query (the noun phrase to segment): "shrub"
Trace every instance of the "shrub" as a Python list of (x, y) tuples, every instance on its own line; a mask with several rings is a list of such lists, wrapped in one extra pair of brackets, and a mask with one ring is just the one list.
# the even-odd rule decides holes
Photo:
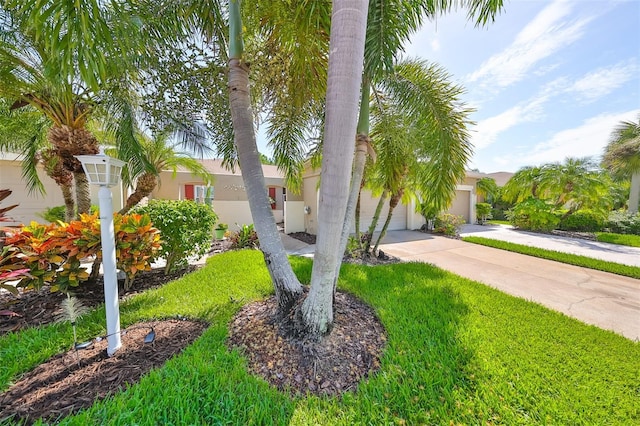
[(527, 230), (548, 232), (556, 228), (561, 219), (554, 214), (552, 206), (539, 199), (530, 198), (515, 205), (512, 209), (507, 212), (508, 219), (514, 227)]
[(160, 254), (166, 261), (165, 274), (177, 269), (186, 267), (190, 257), (201, 257), (205, 255), (211, 246), (214, 225), (218, 217), (211, 207), (205, 204), (199, 204), (189, 200), (151, 200), (148, 205), (136, 207), (131, 211), (149, 215), (154, 226), (160, 230), (162, 246)]
[(50, 207), (46, 208), (44, 212), (37, 214), (41, 217), (46, 221), (51, 223), (55, 223), (59, 221), (64, 223), (65, 219), (65, 215), (66, 209), (64, 205), (60, 206)]
[(238, 231), (230, 233), (229, 237), (231, 241), (231, 248), (236, 249), (251, 248), (255, 248), (259, 247), (259, 243), (258, 236), (254, 228), (254, 224), (248, 225), (242, 225)]
[(631, 234), (640, 235), (640, 213), (633, 214), (623, 211), (612, 211), (606, 221), (604, 227), (610, 231), (608, 232), (623, 234)]
[(600, 231), (603, 229), (605, 221), (605, 216), (601, 213), (590, 210), (579, 210), (561, 220), (559, 227), (560, 229), (568, 231), (574, 231), (593, 232)]
[(476, 206), (476, 213), (477, 221), (478, 223), (483, 225), (486, 221), (487, 219), (491, 219), (492, 217), (492, 207), (490, 204), (486, 203), (477, 203)]
[[(0, 264), (12, 265), (11, 268), (29, 270), (18, 282), (18, 287), (39, 289), (46, 285), (51, 285), (51, 291), (61, 291), (68, 292), (88, 279), (89, 275), (81, 264), (83, 258), (95, 256), (99, 259), (101, 255), (101, 240), (100, 223), (96, 215), (81, 215), (80, 220), (67, 223), (45, 225), (33, 222), (29, 225), (8, 232), (5, 249), (0, 256)], [(127, 275), (126, 288), (130, 284), (138, 271), (150, 269), (150, 265), (159, 247), (159, 237), (157, 229), (151, 227), (149, 216), (133, 215), (124, 216), (114, 215), (114, 228), (116, 240), (116, 265)]]
[[(46, 221), (52, 223), (61, 222), (65, 222), (66, 208), (63, 204), (62, 206), (47, 207), (44, 212), (37, 214), (41, 217)], [(93, 215), (98, 213), (99, 207), (93, 204), (90, 209), (90, 213)]]
[(455, 236), (459, 234), (460, 229), (465, 222), (465, 219), (461, 216), (451, 215), (453, 214), (442, 214), (437, 217), (434, 222), (434, 232), (443, 234), (451, 236)]

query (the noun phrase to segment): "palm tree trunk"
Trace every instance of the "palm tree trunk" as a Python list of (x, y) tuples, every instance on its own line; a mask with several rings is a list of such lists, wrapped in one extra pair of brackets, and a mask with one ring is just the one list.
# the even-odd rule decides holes
[[(366, 155), (370, 148), (369, 129), (369, 107), (370, 87), (368, 79), (365, 77), (362, 82), (362, 90), (358, 123), (357, 128), (356, 146), (349, 195), (347, 203), (345, 220), (343, 224), (339, 252), (343, 257), (347, 244), (355, 214), (357, 204), (359, 199), (366, 161)], [(341, 261), (337, 266), (336, 283), (341, 263)]]
[(339, 251), (348, 200), (354, 154), (354, 144), (344, 142), (351, 140), (356, 131), (363, 66), (365, 34), (367, 21), (368, 1), (352, 0), (334, 0), (332, 6), (332, 15), (324, 139), (320, 194), (320, 201), (318, 209), (318, 235), (311, 279), (311, 288), (300, 309), (303, 323), (310, 336), (319, 336), (331, 330), (333, 323), (333, 287), (342, 255)]
[(77, 212), (74, 218), (78, 218), (80, 214), (86, 214), (90, 213), (91, 204), (89, 183), (86, 174), (82, 171), (72, 173), (74, 176), (77, 207)]
[(67, 223), (75, 219), (75, 198), (73, 192), (73, 184), (61, 184), (60, 187), (65, 205), (65, 220)]
[(380, 214), (388, 196), (388, 190), (385, 189), (382, 194), (380, 198), (373, 216), (372, 221), (369, 227), (365, 244), (365, 248), (368, 253), (369, 251), (373, 235), (377, 226), (379, 220)]
[(377, 253), (378, 248), (386, 233), (394, 210), (398, 204), (402, 197), (405, 189), (400, 189), (397, 194), (394, 194), (390, 199), (389, 210), (384, 224), (379, 236), (376, 241), (375, 245), (373, 249), (373, 253)]
[(630, 193), (628, 204), (628, 211), (633, 214), (638, 213), (640, 201), (640, 170), (639, 172), (633, 173), (631, 178), (631, 182)]
[(249, 67), (242, 60), (243, 49), (241, 31), (240, 0), (230, 0), (230, 49), (229, 72), (229, 95), (235, 143), (252, 216), (266, 264), (274, 284), (278, 307), (278, 313), (282, 318), (289, 313), (302, 293), (302, 286), (293, 272), (282, 243), (267, 195), (264, 176), (256, 143), (249, 89)]
[(362, 184), (359, 192), (355, 209), (355, 215), (354, 219), (355, 223), (355, 234), (357, 241), (360, 247), (362, 245), (361, 238), (360, 226), (361, 204), (361, 196)]
[(142, 199), (150, 194), (156, 186), (158, 181), (156, 175), (149, 172), (145, 172), (138, 178), (136, 183), (136, 187), (134, 191), (127, 199), (124, 206), (118, 213), (123, 215), (125, 214), (139, 203)]

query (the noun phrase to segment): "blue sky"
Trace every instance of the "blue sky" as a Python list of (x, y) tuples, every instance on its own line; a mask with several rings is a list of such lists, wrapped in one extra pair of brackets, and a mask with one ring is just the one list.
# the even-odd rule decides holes
[(636, 120), (640, 112), (640, 0), (620, 1), (584, 0), (572, 1), (510, 0), (493, 24), (478, 29), (468, 21), (464, 10), (438, 18), (414, 35), (405, 53), (411, 57), (418, 57), (440, 64), (451, 74), (451, 79), (467, 89), (462, 101), (477, 110), (471, 117), (477, 124), (471, 129), (474, 155), (468, 168), (478, 168), (481, 172), (515, 171), (523, 166), (562, 161), (567, 157), (600, 156), (612, 130), (622, 120)]

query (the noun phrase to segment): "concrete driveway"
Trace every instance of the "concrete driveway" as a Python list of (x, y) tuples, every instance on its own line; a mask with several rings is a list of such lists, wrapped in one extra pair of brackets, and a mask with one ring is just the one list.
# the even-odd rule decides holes
[(381, 247), (384, 252), (408, 261), (427, 262), (464, 277), (481, 282), (502, 291), (543, 305), (589, 324), (613, 331), (635, 341), (640, 341), (640, 280), (537, 258), (415, 231), (392, 231), (387, 234)]

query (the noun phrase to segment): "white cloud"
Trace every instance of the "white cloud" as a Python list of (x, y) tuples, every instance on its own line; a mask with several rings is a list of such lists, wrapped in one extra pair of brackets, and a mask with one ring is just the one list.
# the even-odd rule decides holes
[(529, 165), (539, 165), (552, 162), (560, 162), (569, 157), (583, 157), (590, 156), (599, 157), (607, 143), (614, 128), (622, 121), (631, 121), (636, 119), (640, 110), (633, 110), (620, 113), (605, 113), (585, 120), (582, 125), (575, 128), (562, 130), (551, 136), (548, 140), (540, 142), (525, 152), (513, 152), (494, 158), (495, 162), (503, 166), (507, 166), (512, 170)]
[(547, 90), (543, 90), (540, 94), (524, 102), (522, 102), (495, 116), (479, 121), (472, 135), (472, 142), (476, 150), (480, 150), (494, 143), (499, 134), (521, 123), (535, 121), (544, 116), (543, 104), (549, 99), (549, 94)]
[(572, 9), (570, 4), (565, 1), (555, 1), (540, 12), (516, 37), (512, 44), (504, 50), (488, 59), (475, 71), (466, 77), (468, 82), (480, 81), (486, 85), (505, 87), (509, 86), (523, 79), (528, 72), (539, 62), (548, 57), (582, 37), (585, 25), (592, 19), (587, 18), (571, 21), (563, 18), (571, 17)]
[(633, 61), (625, 61), (606, 68), (601, 68), (586, 75), (567, 88), (567, 91), (574, 93), (582, 100), (588, 102), (592, 102), (610, 93), (616, 89), (622, 86), (628, 81), (635, 77), (638, 71), (638, 67)]

